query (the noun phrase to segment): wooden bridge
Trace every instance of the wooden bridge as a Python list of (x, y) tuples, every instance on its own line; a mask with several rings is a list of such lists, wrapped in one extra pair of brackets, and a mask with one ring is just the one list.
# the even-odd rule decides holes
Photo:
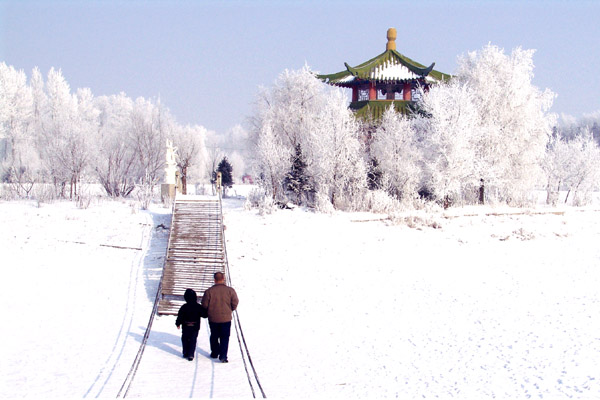
[[(180, 307), (184, 303), (183, 294), (188, 287), (194, 289), (200, 298), (206, 289), (212, 286), (214, 272), (221, 271), (229, 276), (228, 263), (224, 240), (224, 229), (220, 196), (177, 196), (174, 204), (166, 256), (161, 279), (156, 295), (151, 316), (132, 365), (116, 397), (211, 397), (239, 397), (239, 388), (247, 381), (253, 398), (260, 394), (266, 398), (248, 349), (237, 311), (232, 314), (232, 341), (237, 339), (240, 351), (239, 359), (235, 352), (230, 353), (232, 363), (225, 369), (216, 367), (207, 350), (196, 350), (195, 367), (181, 363), (178, 340), (164, 339), (173, 337), (173, 318), (154, 319), (155, 315), (176, 315)], [(204, 327), (205, 334), (199, 336), (200, 348), (210, 349), (208, 330)], [(157, 381), (174, 383), (163, 388), (155, 385)], [(164, 357), (166, 353), (175, 353), (178, 357)], [(141, 363), (144, 353), (146, 362)], [(227, 284), (231, 286), (231, 281), (227, 278)]]
[(226, 255), (223, 240), (223, 223), (221, 206), (217, 197), (209, 196), (178, 196), (174, 205), (166, 258), (162, 276), (160, 298), (157, 311), (159, 315), (176, 315), (180, 307), (184, 302), (183, 295), (187, 287), (195, 290), (199, 298), (203, 295), (204, 291), (213, 285), (213, 274), (218, 271), (224, 272), (226, 267)]

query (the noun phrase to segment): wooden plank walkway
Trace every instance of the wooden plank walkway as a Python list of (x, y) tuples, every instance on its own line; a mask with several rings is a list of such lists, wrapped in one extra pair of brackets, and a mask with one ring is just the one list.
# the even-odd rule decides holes
[(185, 196), (175, 201), (166, 258), (163, 273), (161, 287), (161, 296), (158, 307), (158, 315), (177, 315), (177, 311), (184, 302), (183, 295), (187, 288), (193, 288), (200, 298), (206, 289), (213, 285), (213, 273), (219, 271), (225, 271), (225, 255), (222, 230), (222, 215), (218, 198), (210, 196)]

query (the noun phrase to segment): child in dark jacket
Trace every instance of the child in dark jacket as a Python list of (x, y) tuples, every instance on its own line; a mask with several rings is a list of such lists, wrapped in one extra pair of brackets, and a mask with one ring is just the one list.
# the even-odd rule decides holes
[(183, 357), (191, 361), (193, 360), (195, 352), (197, 339), (200, 327), (200, 317), (206, 317), (206, 311), (197, 301), (197, 293), (192, 289), (186, 289), (184, 296), (186, 302), (179, 310), (175, 324), (179, 330), (182, 325), (182, 337), (181, 337), (183, 352)]

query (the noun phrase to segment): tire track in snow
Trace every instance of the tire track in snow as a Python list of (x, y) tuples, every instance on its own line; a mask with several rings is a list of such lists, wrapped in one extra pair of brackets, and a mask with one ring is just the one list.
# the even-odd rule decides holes
[[(98, 398), (102, 393), (113, 374), (124, 351), (127, 340), (131, 335), (131, 328), (133, 323), (134, 315), (135, 303), (140, 275), (143, 268), (143, 261), (148, 251), (151, 238), (152, 238), (152, 219), (149, 214), (145, 214), (145, 222), (140, 245), (141, 250), (131, 263), (129, 277), (129, 282), (127, 292), (127, 299), (120, 327), (112, 349), (94, 381), (83, 396), (85, 399), (96, 389), (98, 382), (100, 382), (105, 374), (106, 376), (94, 397)], [(127, 331), (124, 332), (125, 325), (127, 325)], [(117, 355), (117, 350), (120, 344), (120, 348)]]

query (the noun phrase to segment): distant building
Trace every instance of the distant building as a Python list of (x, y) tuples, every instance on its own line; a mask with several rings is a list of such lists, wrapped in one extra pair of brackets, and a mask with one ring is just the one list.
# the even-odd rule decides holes
[(352, 89), (352, 100), (350, 107), (357, 117), (377, 120), (389, 106), (393, 105), (397, 112), (407, 114), (414, 110), (415, 102), (419, 87), (427, 89), (433, 84), (451, 79), (451, 75), (434, 70), (434, 62), (428, 67), (416, 62), (396, 51), (396, 45), (395, 40), (397, 36), (395, 27), (387, 30), (387, 40), (386, 51), (375, 57), (352, 68), (345, 62), (346, 70), (337, 73), (325, 75), (317, 75), (317, 77), (330, 85)]
[(254, 182), (254, 181), (251, 175), (247, 174), (246, 174), (242, 176), (242, 183), (245, 184), (253, 184)]

